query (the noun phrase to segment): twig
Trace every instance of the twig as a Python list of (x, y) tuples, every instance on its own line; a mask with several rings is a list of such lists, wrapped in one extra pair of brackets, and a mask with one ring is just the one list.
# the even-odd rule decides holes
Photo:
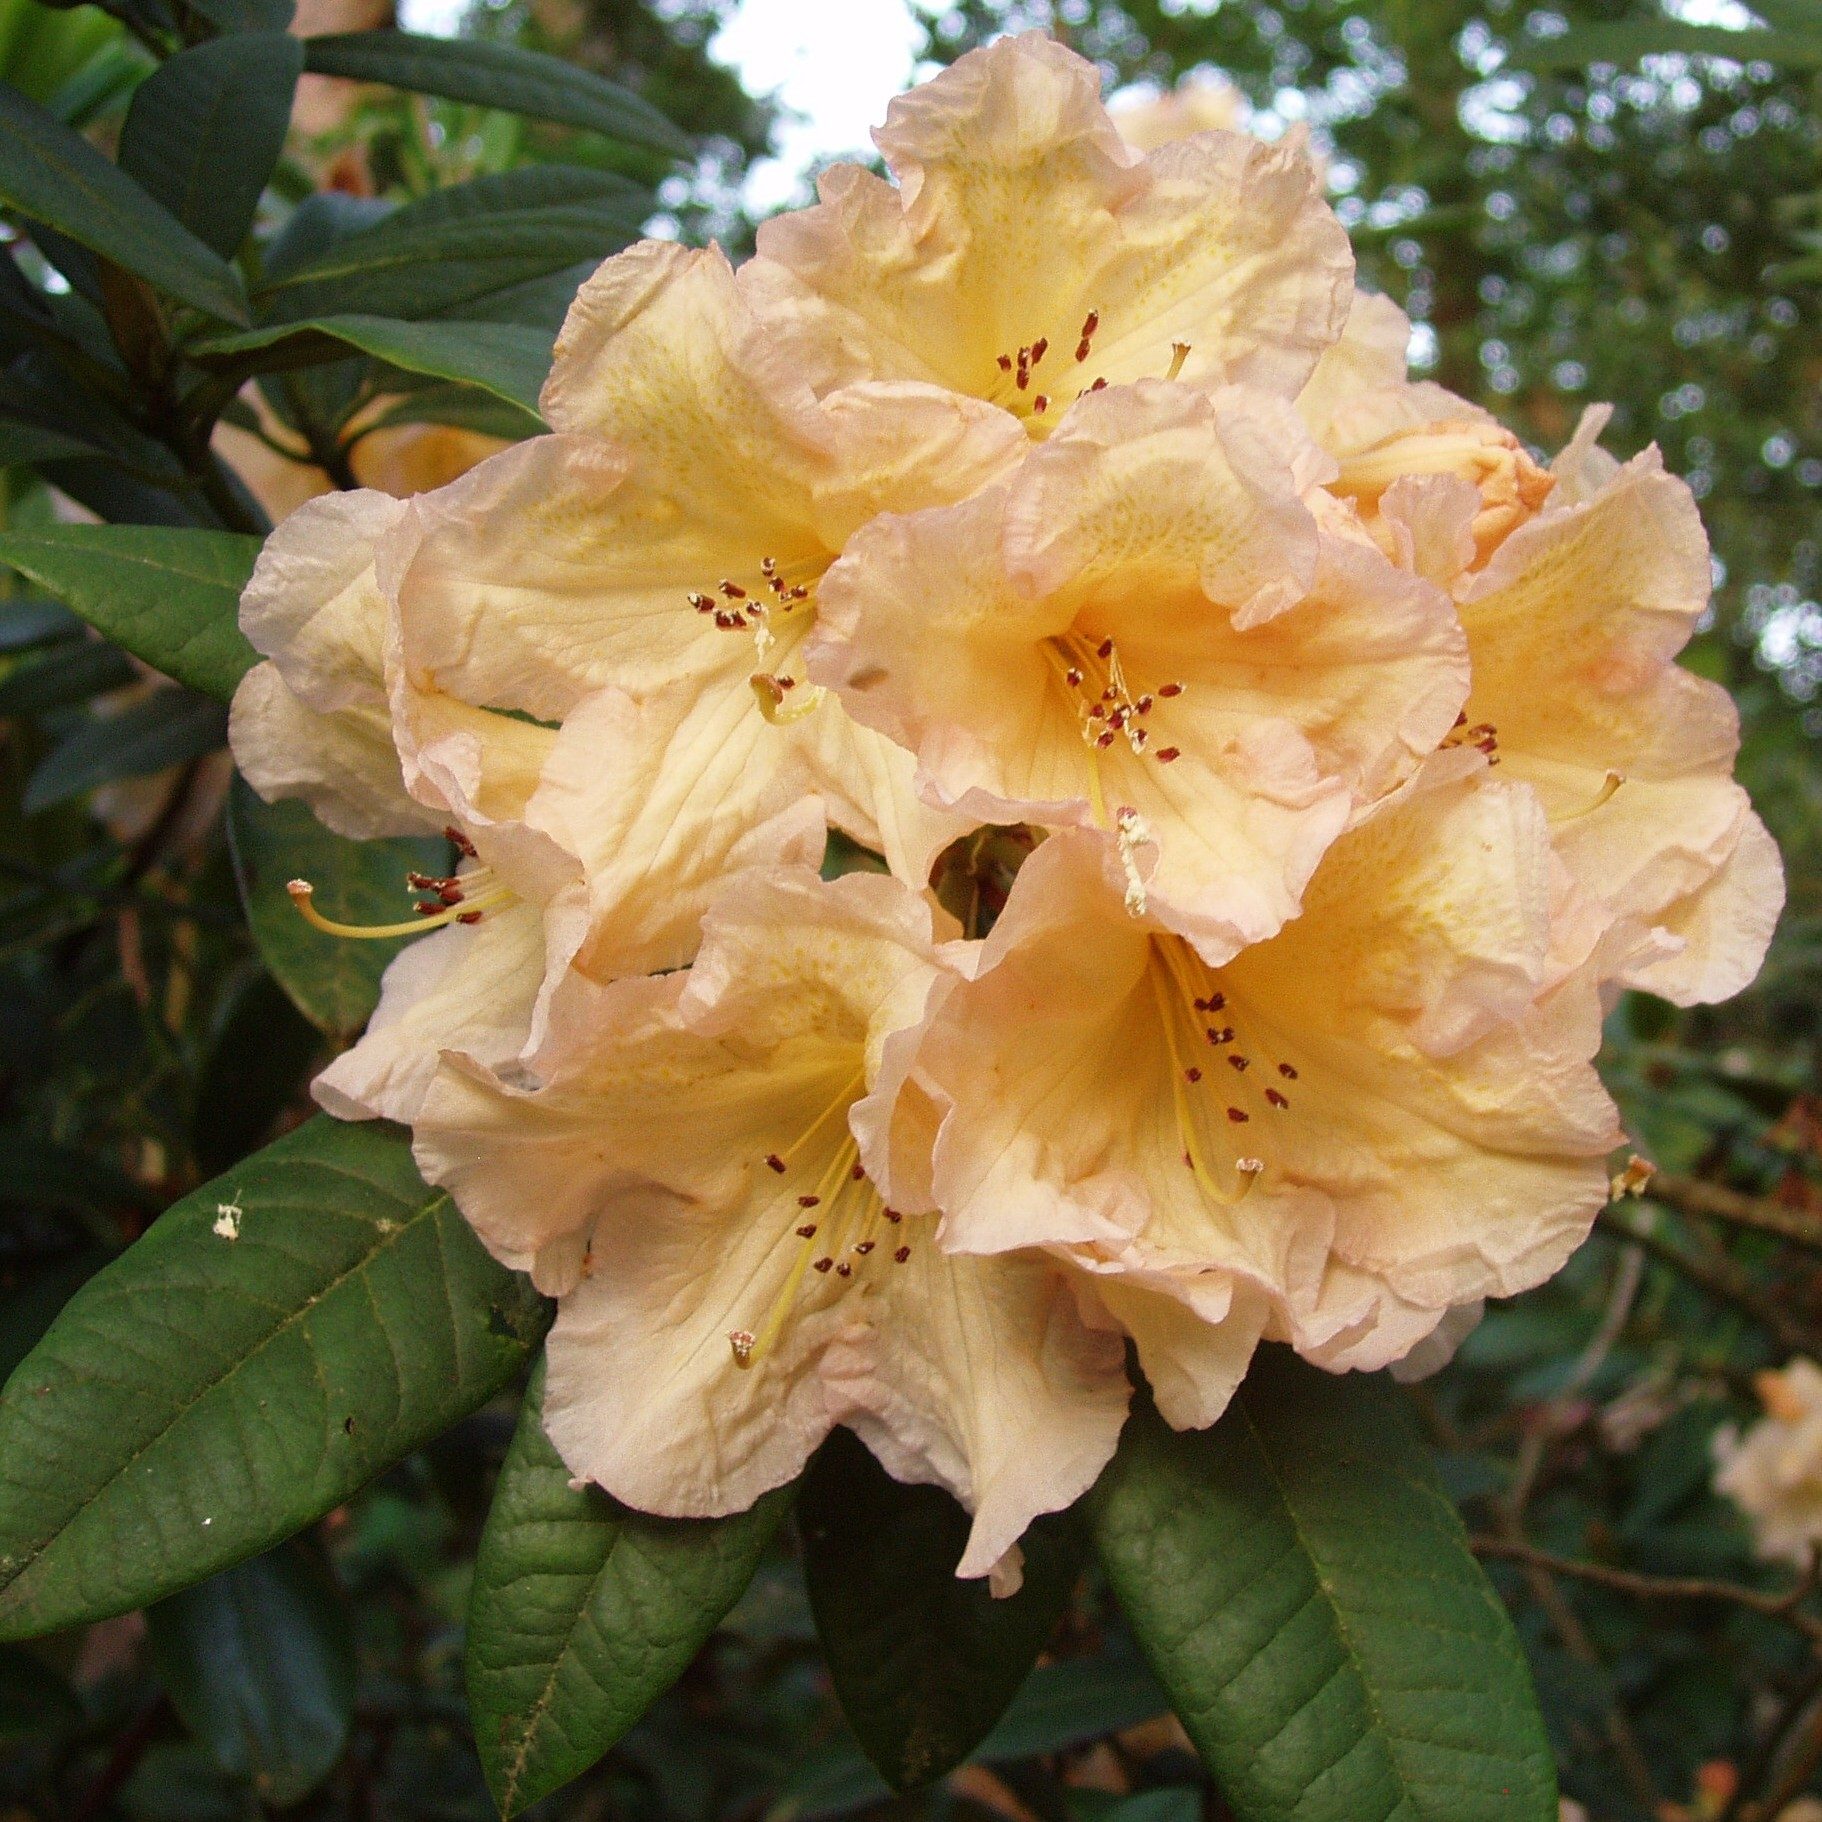
[(1584, 1348), (1571, 1375), (1541, 1413), (1524, 1438), (1505, 1503), (1515, 1526), (1522, 1525), (1522, 1515), (1543, 1466), (1548, 1446), (1572, 1424), (1571, 1412), (1599, 1371), (1623, 1332), (1631, 1313), (1643, 1275), (1644, 1254), (1636, 1244), (1622, 1247), (1607, 1303), (1599, 1324)]
[(1653, 1176), (1645, 1195), (1686, 1213), (1772, 1234), (1822, 1252), (1822, 1218), (1767, 1198), (1756, 1197), (1690, 1177), (1659, 1173)]
[[(1524, 1438), (1509, 1492), (1496, 1504), (1495, 1515), (1502, 1537), (1515, 1548), (1525, 1549), (1523, 1512), (1542, 1471), (1550, 1445), (1571, 1427), (1571, 1410), (1600, 1369), (1628, 1321), (1643, 1275), (1643, 1253), (1635, 1245), (1622, 1250), (1601, 1319), (1565, 1385), (1543, 1410)], [(1580, 1618), (1542, 1562), (1521, 1563), (1530, 1593), (1570, 1656), (1606, 1679), (1606, 1665)], [(1647, 1814), (1655, 1814), (1659, 1795), (1649, 1763), (1616, 1694), (1609, 1693), (1602, 1721), (1614, 1759), (1634, 1799)]]
[(1822, 1695), (1822, 1657), (1818, 1658), (1783, 1702), (1777, 1716), (1741, 1768), (1738, 1786), (1715, 1822), (1737, 1822), (1758, 1806), (1751, 1801), (1751, 1793), (1761, 1788), (1781, 1761), (1814, 1702)]
[(1743, 1274), (1725, 1262), (1701, 1260), (1667, 1239), (1634, 1225), (1610, 1205), (1600, 1215), (1600, 1225), (1637, 1245), (1653, 1257), (1671, 1266), (1691, 1284), (1717, 1302), (1732, 1306), (1766, 1329), (1787, 1353), (1812, 1353), (1818, 1344), (1810, 1326), (1791, 1317), (1782, 1307), (1758, 1291)]
[(1818, 1557), (1812, 1554), (1810, 1565), (1795, 1585), (1783, 1594), (1771, 1594), (1730, 1582), (1704, 1578), (1649, 1575), (1555, 1555), (1524, 1542), (1504, 1537), (1477, 1535), (1470, 1538), (1471, 1549), (1479, 1556), (1506, 1560), (1644, 1598), (1716, 1600), (1728, 1602), (1767, 1617), (1786, 1621), (1822, 1652), (1822, 1618), (1802, 1610), (1801, 1603), (1819, 1586)]

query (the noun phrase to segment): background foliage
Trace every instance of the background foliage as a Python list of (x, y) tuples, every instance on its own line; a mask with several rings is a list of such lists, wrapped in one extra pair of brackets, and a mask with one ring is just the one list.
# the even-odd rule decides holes
[[(219, 627), (269, 513), (318, 486), (431, 483), (496, 438), (526, 434), (551, 337), (579, 274), (650, 221), (743, 240), (736, 181), (771, 120), (705, 52), (723, 0), (529, 0), (481, 12), (470, 35), (505, 58), (477, 78), (384, 38), (309, 52), (311, 66), (380, 80), (299, 88), (283, 0), (121, 0), (107, 10), (1, 0), (0, 172), (15, 222), (0, 273), (0, 558), (18, 571), (0, 617), (0, 1370), (13, 1370), (75, 1289), (150, 1227), (161, 1243), (289, 1206), (329, 1167), (359, 1182), (315, 1250), (250, 1223), (206, 1295), (246, 1311), (249, 1357), (275, 1373), (310, 1336), (258, 1332), (259, 1286), (357, 1283), (381, 1315), (415, 1245), (462, 1246), (461, 1224), (374, 1151), (323, 1157), (303, 1084), (370, 1008), (383, 955), (324, 943), (291, 917), (282, 880), (309, 872), (332, 915), (389, 915), (397, 874), (442, 856), (352, 847), (229, 784), (220, 700), (247, 656)], [(1761, 0), (1756, 43), (1622, 0), (1533, 9), (1505, 0), (1065, 0), (1056, 7), (968, 0), (929, 21), (936, 61), (1012, 24), (1052, 26), (1127, 83), (1219, 64), (1269, 116), (1314, 124), (1367, 277), (1412, 311), (1433, 373), (1553, 449), (1589, 399), (1613, 399), (1618, 451), (1655, 439), (1701, 494), (1716, 546), (1716, 612), (1691, 661), (1733, 687), (1745, 716), (1744, 776), (1786, 853), (1792, 905), (1759, 987), (1734, 1005), (1687, 1014), (1629, 1001), (1612, 1018), (1609, 1072), (1662, 1193), (1621, 1207), (1555, 1283), (1496, 1311), (1417, 1403), (1444, 1478), (1520, 1626), (1567, 1793), (1601, 1819), (1770, 1817), (1822, 1782), (1822, 1625), (1709, 1489), (1712, 1436), (1753, 1414), (1752, 1371), (1822, 1347), (1822, 1104), (1816, 1097), (1822, 951), (1822, 606), (1822, 41), (1812, 0)], [(296, 1540), (139, 1612), (0, 1648), (0, 1815), (17, 1818), (490, 1817), (494, 1789), (523, 1794), (584, 1774), (534, 1813), (707, 1822), (872, 1813), (1170, 1822), (1224, 1813), (1101, 1579), (1142, 1588), (1116, 1549), (1084, 1579), (1085, 1542), (1066, 1526), (1043, 1538), (1018, 1612), (946, 1611), (940, 1631), (987, 1677), (1008, 1629), (1048, 1638), (1047, 1656), (965, 1768), (922, 1794), (891, 1800), (841, 1718), (812, 1619), (859, 1648), (829, 1660), (877, 1758), (931, 1749), (864, 1686), (895, 1617), (877, 1610), (878, 1544), (940, 1560), (950, 1512), (891, 1504), (856, 1461), (821, 1460), (790, 1528), (765, 1508), (689, 1560), (701, 1632), (648, 1640), (654, 1688), (682, 1676), (603, 1761), (537, 1725), (475, 1742), (463, 1689), (462, 1629), (534, 1546), (545, 1585), (627, 1602), (678, 1569), (664, 1526), (586, 1514), (517, 1404), (543, 1313), (476, 1252), (461, 1257), (475, 1324), (426, 1337), (381, 1408), (332, 1386), (320, 1422), (339, 1428), (327, 1514)], [(45, 227), (23, 145), (136, 173), (186, 230), (163, 240), (97, 178), (90, 217)], [(1251, 1717), (1170, 1691), (1211, 1763), (1270, 1769)], [(94, 1602), (84, 1568), (47, 1549), (6, 1595), (51, 1623)], [(157, 644), (163, 683), (128, 656), (151, 649), (134, 612), (147, 563), (196, 636)], [(1093, 1518), (1104, 1535), (1131, 1509), (1166, 1550), (1175, 1507), (1113, 1480)], [(270, 176), (212, 153), (207, 124), (224, 108), (271, 140)], [(151, 1514), (87, 1545), (129, 1605)], [(467, 1671), (483, 1719), (527, 1711), (511, 1652)], [(1237, 1614), (1253, 1582), (1187, 1550), (1184, 1596)], [(199, 1468), (171, 1415), (117, 1402), (94, 1414)], [(137, 90), (182, 66), (190, 130), (162, 142)], [(222, 1563), (278, 1520), (249, 1498), (207, 1513)], [(597, 1686), (613, 1630), (551, 1645), (580, 1686)], [(111, 1329), (100, 1304), (91, 1346), (129, 1348), (155, 1246)], [(1239, 1562), (1285, 1513), (1216, 1512)], [(1324, 1581), (1371, 1576), (1338, 1512)], [(59, 496), (116, 525), (75, 548), (59, 530)], [(516, 47), (554, 53), (613, 88), (510, 63)], [(942, 1685), (952, 1665), (896, 1664), (888, 1692)], [(964, 1749), (993, 1718), (924, 1710)], [(168, 1375), (209, 1377), (177, 1330)], [(224, 1171), (237, 1199), (182, 1199)], [(806, 1587), (797, 1536), (825, 1538)], [(1323, 1522), (1321, 1486), (1292, 1517)], [(514, 1497), (488, 1509), (505, 1460)]]

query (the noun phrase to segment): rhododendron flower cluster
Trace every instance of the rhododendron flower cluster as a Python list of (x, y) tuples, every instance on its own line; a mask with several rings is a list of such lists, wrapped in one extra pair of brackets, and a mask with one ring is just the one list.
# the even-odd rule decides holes
[(838, 166), (814, 206), (766, 224), (751, 261), (648, 242), (609, 260), (575, 299), (542, 403), (552, 430), (411, 501), (358, 492), (310, 502), (272, 535), (244, 601), (245, 630), (265, 655), (235, 702), (234, 750), (263, 794), (300, 796), (346, 835), (450, 830), (450, 873), (414, 879), (425, 936), (392, 965), (372, 1028), (316, 1084), (332, 1113), (409, 1122), (424, 1175), (448, 1188), (487, 1246), (558, 1299), (544, 1419), (572, 1473), (658, 1514), (721, 1515), (792, 1479), (832, 1425), (854, 1428), (895, 1477), (946, 1486), (974, 1516), (961, 1573), (1016, 1586), (1021, 1532), (1092, 1485), (1127, 1416), (1129, 1342), (1164, 1417), (1181, 1428), (1216, 1420), (1264, 1339), (1337, 1371), (1435, 1356), (1479, 1306), (1547, 1278), (1589, 1231), (1621, 1130), (1594, 1068), (1603, 1011), (1622, 986), (1688, 1003), (1733, 994), (1756, 972), (1783, 896), (1778, 856), (1731, 776), (1736, 721), (1724, 692), (1675, 665), (1709, 594), (1708, 552), (1691, 494), (1649, 450), (1623, 466), (1598, 449), (1598, 411), (1547, 467), (1480, 409), (1407, 375), (1403, 316), (1354, 286), (1349, 248), (1302, 148), (1212, 129), (1136, 151), (1104, 112), (1093, 67), (1037, 33), (979, 50), (893, 105), (878, 141), (893, 180)]

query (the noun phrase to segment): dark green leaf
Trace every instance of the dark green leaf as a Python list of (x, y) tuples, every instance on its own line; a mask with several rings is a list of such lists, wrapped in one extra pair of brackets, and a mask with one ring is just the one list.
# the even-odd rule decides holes
[(746, 1588), (790, 1498), (785, 1490), (767, 1496), (747, 1512), (717, 1522), (663, 1519), (632, 1511), (592, 1487), (578, 1490), (540, 1423), (543, 1371), (540, 1363), (525, 1402), (477, 1556), (468, 1623), (467, 1680), (477, 1742), (488, 1783), (504, 1815), (512, 1817), (591, 1767), (673, 1682)]
[[(1147, 1667), (1126, 1657), (1109, 1656), (1063, 1661), (1034, 1669), (992, 1732), (970, 1756), (973, 1763), (1009, 1762), (1065, 1751), (1147, 1721), (1167, 1711), (1166, 1698)], [(782, 1794), (780, 1812), (809, 1822), (867, 1807), (890, 1795), (889, 1788), (849, 1738), (814, 1754), (790, 1779)]]
[(80, 702), (135, 681), (139, 674), (124, 653), (103, 641), (89, 640), (62, 645), (35, 661), (11, 670), (0, 683), (0, 715), (15, 716), (33, 715)]
[(194, 46), (165, 61), (135, 92), (121, 131), (119, 166), (199, 239), (222, 256), (232, 256), (251, 227), (261, 195), (283, 147), (302, 58), (301, 44), (281, 30), (247, 31)]
[(315, 37), (305, 40), (306, 68), (316, 73), (381, 83), (595, 131), (613, 139), (681, 157), (690, 156), (690, 142), (664, 116), (639, 97), (589, 71), (549, 55), (491, 41), (438, 39), (399, 31), (380, 30)]
[(161, 690), (114, 715), (93, 717), (63, 739), (34, 771), (21, 800), (23, 810), (31, 815), (116, 780), (150, 775), (201, 757), (222, 747), (227, 737), (227, 709), (222, 704), (185, 690)]
[(13, 418), (0, 420), (0, 466), (38, 463), (62, 459), (88, 457), (98, 453), (95, 446), (65, 431)]
[(1136, 1725), (1165, 1713), (1169, 1702), (1148, 1667), (1126, 1654), (1060, 1661), (1036, 1670), (973, 1757), (984, 1762), (1009, 1761), (1058, 1752)]
[(259, 540), (233, 533), (160, 527), (68, 525), (45, 530), (0, 532), (0, 559), (60, 599), (110, 640), (192, 689), (225, 702), (257, 655), (238, 629), (239, 598), (259, 549)]
[(347, 314), (263, 327), (198, 343), (195, 353), (220, 359), (268, 350), (262, 371), (345, 359), (348, 347), (370, 354), (406, 371), (474, 385), (534, 412), (551, 362), (552, 336), (543, 329), (524, 325), (452, 321), (409, 322), (374, 316)]
[(1148, 1406), (1137, 1410), (1088, 1504), (1098, 1549), (1110, 1580), (1173, 1705), (1241, 1822), (1356, 1822), (1369, 1815), (1439, 1822), (1555, 1822), (1557, 1797), (1552, 1762), (1521, 1649), (1502, 1605), (1475, 1561), (1397, 1390), (1379, 1379), (1329, 1376), (1271, 1348), (1262, 1352), (1226, 1415), (1208, 1432), (1173, 1433)]
[(70, 642), (82, 636), (82, 623), (57, 601), (29, 597), (0, 598), (0, 655), (14, 654), (46, 645)]
[(313, 1552), (294, 1542), (223, 1572), (152, 1607), (148, 1614), (154, 1668), (180, 1716), (225, 1772), (251, 1783), (262, 1802), (288, 1807), (304, 1798), (336, 1764), (348, 1739), (355, 1691), (353, 1638), (346, 1607), (325, 1566)]
[(363, 430), (415, 423), (445, 425), (514, 441), (540, 433), (544, 427), (541, 420), (521, 406), (510, 404), (499, 397), (452, 383), (436, 382), (414, 388), (373, 419), (370, 426), (363, 419)]
[(292, 24), (296, 11), (294, 0), (188, 0), (189, 7), (224, 33), (285, 32)]
[(1603, 22), (1578, 26), (1553, 38), (1521, 41), (1511, 53), (1515, 67), (1543, 71), (1576, 70), (1595, 63), (1628, 65), (1655, 54), (1710, 56), (1738, 62), (1761, 61), (1793, 69), (1822, 69), (1822, 23), (1811, 22), (1805, 29), (1743, 30), (1664, 19)]
[(370, 1477), (484, 1402), (514, 1374), (544, 1328), (544, 1307), (527, 1284), (489, 1259), (445, 1194), (422, 1185), (399, 1129), (317, 1118), (169, 1209), (142, 1239), (82, 1288), (0, 1394), (0, 1637), (30, 1636), (144, 1605), (270, 1547), (347, 1498)]
[(0, 81), (0, 201), (143, 278), (157, 289), (212, 316), (237, 324), (247, 321), (246, 298), (238, 273), (83, 138), (11, 86)]
[(345, 1039), (363, 1028), (378, 999), (383, 970), (412, 938), (351, 941), (319, 933), (304, 922), (284, 886), (289, 879), (308, 878), (316, 888), (315, 902), (327, 917), (355, 924), (394, 923), (407, 913), (406, 875), (413, 870), (439, 876), (450, 871), (451, 849), (441, 838), (402, 838), (355, 842), (329, 832), (300, 801), (266, 804), (239, 778), (230, 797), (228, 824), (236, 874), (248, 921), (267, 967), (296, 1007), (320, 1030)]
[(295, 1100), (322, 1046), (319, 1032), (299, 1012), (277, 983), (263, 971), (252, 974), (232, 997), (225, 1018), (206, 1055), (197, 1085), (192, 1144), (199, 1167), (209, 1174), (224, 1170), (256, 1148), (269, 1134), (280, 1114)]
[(268, 282), (258, 293), (263, 315), (287, 321), (345, 313), (412, 319), (439, 314), (460, 316), (463, 305), (584, 261), (597, 262), (636, 237), (652, 203), (648, 194), (612, 173), (562, 166), (534, 166), (449, 187), (401, 209), (371, 227), (344, 237), (319, 257)]
[(888, 1782), (900, 1791), (926, 1785), (962, 1761), (983, 1741), (1019, 1689), (1057, 1622), (1082, 1566), (1084, 1547), (1078, 1523), (1066, 1513), (1036, 1520), (1022, 1541), (1026, 1580), (1018, 1595), (994, 1601), (982, 1580), (962, 1581), (955, 1576), (971, 1520), (945, 1491), (895, 1482), (851, 1433), (839, 1429), (823, 1445), (804, 1479), (799, 1507), (809, 1597), (837, 1693), (855, 1733)]

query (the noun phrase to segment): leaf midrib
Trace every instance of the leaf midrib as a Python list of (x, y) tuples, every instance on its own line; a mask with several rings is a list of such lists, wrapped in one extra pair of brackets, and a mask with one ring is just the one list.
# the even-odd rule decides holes
[[(1386, 1761), (1398, 1785), (1399, 1805), (1386, 1813), (1383, 1822), (1394, 1822), (1403, 1815), (1413, 1822), (1425, 1822), (1424, 1811), (1420, 1809), (1399, 1750), (1403, 1737), (1390, 1725), (1374, 1681), (1368, 1674), (1344, 1608), (1331, 1583), (1324, 1560), (1314, 1546), (1275, 1459), (1243, 1393), (1236, 1401), (1265, 1469), (1327, 1609), (1349, 1666), (1359, 1686), (1377, 1732), (1386, 1742)], [(1425, 1494), (1429, 1489), (1417, 1486), (1416, 1490)]]

